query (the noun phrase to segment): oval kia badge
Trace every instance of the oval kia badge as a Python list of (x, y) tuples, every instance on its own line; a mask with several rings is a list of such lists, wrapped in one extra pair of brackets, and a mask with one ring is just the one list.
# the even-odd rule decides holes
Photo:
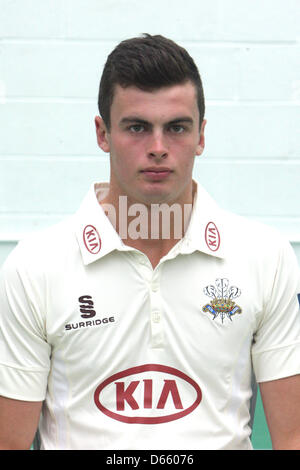
[(84, 228), (83, 235), (83, 240), (86, 248), (91, 254), (95, 254), (99, 253), (101, 246), (101, 240), (99, 235), (98, 232), (94, 226), (90, 225), (89, 225)]
[(208, 247), (211, 251), (216, 251), (219, 249), (220, 245), (220, 235), (218, 230), (214, 222), (209, 222), (206, 227), (205, 232), (205, 240)]
[(118, 421), (126, 423), (155, 424), (165, 423), (179, 419), (194, 411), (201, 401), (202, 397), (202, 393), (198, 384), (188, 376), (182, 372), (174, 368), (157, 364), (146, 364), (140, 366), (134, 367), (115, 374), (103, 381), (96, 389), (94, 395), (94, 401), (99, 410), (107, 416)]

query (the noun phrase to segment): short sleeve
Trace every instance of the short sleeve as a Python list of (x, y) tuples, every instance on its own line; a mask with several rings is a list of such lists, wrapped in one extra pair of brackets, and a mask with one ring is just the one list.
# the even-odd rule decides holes
[(252, 354), (253, 366), (257, 382), (262, 382), (300, 374), (300, 309), (299, 304), (300, 282), (300, 276), (298, 263), (294, 252), (290, 244), (286, 241), (281, 241), (276, 254), (274, 254), (272, 262), (273, 272), (269, 270), (267, 265), (265, 268), (267, 278), (266, 283), (269, 287), (266, 291), (264, 310), (256, 332), (254, 338), (254, 343), (252, 349)]
[(21, 243), (9, 256), (2, 268), (0, 274), (0, 395), (10, 398), (28, 401), (40, 401), (44, 399), (46, 394), (48, 374), (49, 374), (51, 348), (47, 341), (45, 329), (45, 283), (42, 276), (37, 270), (33, 269), (27, 255)]

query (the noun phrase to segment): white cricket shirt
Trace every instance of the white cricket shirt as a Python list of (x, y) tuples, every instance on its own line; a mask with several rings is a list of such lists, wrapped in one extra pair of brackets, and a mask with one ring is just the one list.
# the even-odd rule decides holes
[(249, 401), (251, 397), (251, 376), (252, 364), (258, 383), (300, 373), (299, 269), (292, 247), (275, 230), (224, 211), (217, 206), (204, 189), (198, 186), (190, 223), (186, 234), (160, 262), (154, 270), (144, 253), (124, 245), (100, 206), (99, 200), (104, 197), (108, 185), (94, 184), (77, 213), (66, 221), (23, 240), (9, 256), (3, 267), (0, 288), (0, 394), (14, 399), (34, 401), (45, 400), (39, 428), (43, 449), (251, 449), (249, 421)]

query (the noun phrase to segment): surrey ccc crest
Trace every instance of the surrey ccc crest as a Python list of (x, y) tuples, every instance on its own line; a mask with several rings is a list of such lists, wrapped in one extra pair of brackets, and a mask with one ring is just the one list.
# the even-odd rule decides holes
[(232, 316), (236, 314), (242, 314), (242, 309), (233, 300), (241, 295), (240, 289), (234, 286), (229, 286), (229, 279), (216, 279), (215, 286), (211, 285), (205, 287), (203, 291), (208, 296), (212, 298), (211, 302), (202, 308), (203, 312), (210, 312), (213, 316), (213, 320), (219, 316), (223, 322), (226, 317), (232, 321)]

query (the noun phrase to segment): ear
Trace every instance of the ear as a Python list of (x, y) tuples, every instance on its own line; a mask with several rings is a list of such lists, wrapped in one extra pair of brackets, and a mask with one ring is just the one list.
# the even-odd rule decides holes
[(98, 145), (104, 152), (108, 153), (110, 150), (109, 138), (108, 137), (109, 133), (105, 124), (103, 120), (100, 116), (96, 116), (95, 118), (95, 122), (97, 141)]
[(201, 125), (201, 129), (200, 132), (199, 141), (196, 150), (196, 155), (200, 155), (203, 153), (205, 146), (205, 139), (204, 132), (207, 121), (205, 120), (204, 119)]

